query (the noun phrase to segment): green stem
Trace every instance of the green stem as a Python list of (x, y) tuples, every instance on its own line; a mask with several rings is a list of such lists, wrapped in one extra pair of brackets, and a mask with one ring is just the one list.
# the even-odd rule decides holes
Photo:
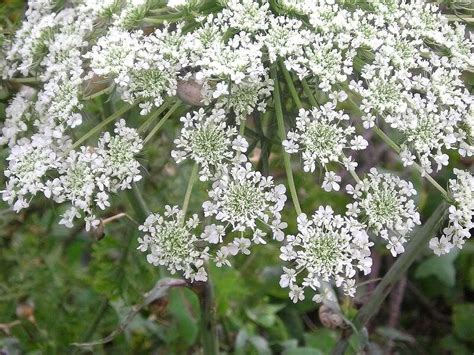
[(160, 129), (163, 125), (179, 107), (179, 106), (183, 103), (179, 100), (175, 102), (175, 103), (165, 115), (158, 123), (153, 129), (146, 137), (144, 140), (144, 144), (148, 142)]
[(8, 79), (9, 82), (16, 83), (26, 84), (30, 83), (32, 84), (41, 83), (41, 80), (37, 79), (39, 78), (31, 77), (26, 77), (24, 78), (14, 78)]
[(140, 191), (136, 185), (133, 185), (132, 189), (126, 191), (127, 196), (134, 212), (136, 218), (141, 224), (146, 219), (150, 212), (146, 203)]
[(349, 169), (349, 172), (356, 182), (359, 184), (362, 182), (358, 175), (357, 174), (354, 169)]
[[(423, 176), (441, 193), (446, 201), (450, 201), (450, 199), (447, 192), (431, 175), (427, 174), (421, 166), (414, 161), (413, 165), (421, 174)], [(400, 154), (401, 148), (388, 136), (378, 127), (374, 125), (373, 129), (376, 134), (388, 145), (397, 153)]]
[(189, 204), (192, 190), (197, 176), (199, 165), (198, 163), (195, 163), (192, 169), (192, 170), (188, 183), (182, 208), (183, 214), (183, 220), (185, 219)]
[[(425, 249), (427, 243), (439, 230), (447, 218), (448, 204), (444, 201), (432, 214), (423, 226), (411, 237), (404, 253), (400, 256), (387, 273), (371, 295), (369, 301), (358, 311), (353, 323), (360, 332), (370, 320), (374, 316), (378, 313), (383, 302), (397, 282), (402, 278), (421, 252)], [(345, 353), (352, 330), (348, 329), (342, 336), (333, 351), (333, 355), (341, 355)]]
[(291, 75), (286, 68), (283, 62), (280, 62), (280, 67), (282, 71), (286, 81), (288, 88), (295, 103), (298, 109), (301, 109), (303, 106), (296, 89), (292, 78)]
[(138, 132), (141, 133), (145, 131), (149, 126), (169, 105), (169, 101), (165, 101), (157, 110), (150, 115), (142, 125), (138, 128)]
[(81, 145), (82, 143), (95, 134), (100, 131), (110, 123), (116, 120), (122, 115), (128, 111), (136, 105), (125, 104), (124, 106), (123, 106), (93, 128), (90, 130), (80, 138), (72, 145), (71, 150), (75, 149)]
[[(282, 108), (280, 94), (277, 71), (276, 66), (274, 66), (271, 71), (274, 82), (274, 101), (275, 111), (280, 138), (282, 142), (286, 139), (286, 133), (285, 128)], [(284, 164), (290, 191), (295, 209), (298, 215), (302, 213), (298, 198), (294, 180), (291, 166), (291, 162), (289, 154), (285, 150), (282, 146), (282, 152), (284, 160)]]
[(205, 282), (203, 291), (199, 298), (201, 311), (200, 330), (201, 338), (203, 349), (203, 354), (208, 355), (215, 355), (219, 354), (219, 346), (216, 325), (216, 310), (214, 288), (211, 280), (208, 278), (207, 282)]
[[(94, 318), (91, 324), (82, 338), (80, 342), (83, 343), (87, 342), (89, 340), (96, 330), (102, 319), (103, 319), (108, 307), (109, 307), (109, 303), (108, 299), (104, 299), (101, 303), (95, 317)], [(72, 351), (73, 355), (78, 353), (79, 349), (77, 348)]]
[(246, 121), (243, 121), (241, 120), (239, 128), (239, 135), (243, 137), (245, 133), (246, 127)]
[(304, 78), (302, 81), (302, 84), (304, 92), (308, 99), (310, 103), (313, 107), (318, 107), (320, 106), (315, 97), (313, 93), (306, 80)]
[(85, 96), (81, 99), (84, 101), (91, 100), (95, 98), (99, 97), (104, 94), (111, 92), (113, 88), (114, 87), (110, 86), (97, 92), (87, 96)]

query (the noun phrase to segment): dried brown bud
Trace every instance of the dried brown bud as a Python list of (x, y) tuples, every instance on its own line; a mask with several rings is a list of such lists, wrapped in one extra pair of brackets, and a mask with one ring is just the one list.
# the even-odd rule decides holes
[(324, 327), (332, 329), (345, 328), (345, 324), (342, 315), (334, 311), (334, 310), (327, 306), (323, 304), (319, 309), (319, 318), (321, 322)]
[(198, 106), (204, 106), (203, 101), (203, 97), (201, 91), (203, 86), (195, 81), (191, 80), (184, 81), (180, 80), (177, 84), (177, 94), (180, 99), (186, 103), (191, 105)]

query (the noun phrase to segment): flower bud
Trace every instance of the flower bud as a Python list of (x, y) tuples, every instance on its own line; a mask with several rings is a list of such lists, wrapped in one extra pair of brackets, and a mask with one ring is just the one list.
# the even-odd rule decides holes
[(203, 101), (204, 100), (201, 91), (202, 85), (193, 80), (189, 80), (185, 81), (181, 80), (177, 82), (177, 93), (178, 97), (186, 103), (191, 105), (198, 106), (204, 106)]

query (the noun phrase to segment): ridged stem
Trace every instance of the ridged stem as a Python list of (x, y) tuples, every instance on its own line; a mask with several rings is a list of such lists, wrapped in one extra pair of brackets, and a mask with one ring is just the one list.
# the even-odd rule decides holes
[[(276, 66), (274, 66), (271, 71), (274, 84), (274, 90), (273, 95), (275, 111), (280, 138), (282, 142), (286, 139), (286, 134), (283, 115), (278, 78)], [(284, 164), (286, 173), (291, 196), (296, 211), (299, 216), (302, 212), (298, 198), (292, 170), (290, 156), (282, 146), (282, 152), (284, 160)]]

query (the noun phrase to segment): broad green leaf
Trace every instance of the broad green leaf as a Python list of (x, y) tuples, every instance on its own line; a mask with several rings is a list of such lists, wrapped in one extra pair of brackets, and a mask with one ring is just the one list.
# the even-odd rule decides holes
[(434, 255), (430, 257), (421, 263), (417, 268), (415, 272), (415, 277), (420, 278), (425, 278), (431, 276), (435, 277), (449, 287), (453, 287), (455, 283), (456, 270), (454, 266), (454, 261), (459, 253), (455, 250), (454, 250), (448, 254), (442, 256), (438, 256)]
[(305, 333), (304, 336), (305, 341), (305, 345), (309, 347), (321, 350), (324, 353), (328, 353), (332, 350), (336, 343), (338, 335), (335, 331), (325, 328), (319, 328), (310, 333)]
[(277, 317), (277, 312), (284, 308), (284, 305), (263, 304), (251, 309), (246, 309), (246, 313), (249, 318), (256, 323), (264, 327), (269, 328), (273, 326), (277, 320), (278, 316)]

